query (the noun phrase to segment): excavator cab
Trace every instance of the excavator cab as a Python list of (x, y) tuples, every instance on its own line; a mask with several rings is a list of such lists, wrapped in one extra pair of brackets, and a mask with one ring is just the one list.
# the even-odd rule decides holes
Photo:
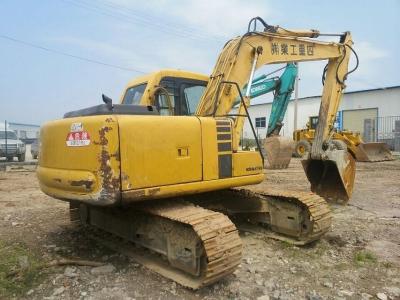
[(208, 76), (196, 73), (186, 71), (165, 69), (130, 80), (123, 93), (120, 102), (122, 104), (129, 104), (145, 106), (154, 106), (161, 116), (189, 116), (193, 115), (203, 92), (205, 90), (208, 80)]

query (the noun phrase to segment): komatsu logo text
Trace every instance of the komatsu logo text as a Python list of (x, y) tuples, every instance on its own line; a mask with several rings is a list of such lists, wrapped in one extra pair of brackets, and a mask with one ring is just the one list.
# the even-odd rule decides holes
[(254, 166), (250, 167), (247, 167), (246, 170), (247, 172), (254, 171), (259, 171), (263, 169), (262, 166)]

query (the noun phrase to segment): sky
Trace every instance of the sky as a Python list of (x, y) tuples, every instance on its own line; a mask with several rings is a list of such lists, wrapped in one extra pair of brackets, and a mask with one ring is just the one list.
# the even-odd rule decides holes
[[(359, 70), (349, 76), (346, 91), (389, 87), (400, 84), (400, 60), (398, 56), (400, 45), (400, 0), (369, 1), (353, 0), (322, 1), (314, 0), (293, 1), (287, 0), (274, 1), (264, 0), (178, 0), (174, 1), (156, 0), (139, 1), (131, 0), (43, 0), (39, 1), (21, 0), (1, 0), (0, 5), (0, 120), (40, 125), (49, 120), (60, 118), (65, 112), (101, 103), (102, 92), (118, 102), (128, 81), (137, 76), (164, 68), (182, 69), (207, 74), (211, 74), (218, 55), (227, 40), (246, 32), (248, 21), (255, 16), (260, 16), (270, 24), (290, 28), (318, 29), (322, 32), (335, 32), (352, 31), (354, 47), (360, 58)], [(320, 95), (322, 90), (321, 79), (324, 62), (299, 64), (299, 97)], [(277, 66), (264, 66), (258, 73), (273, 71)], [(255, 103), (268, 101), (268, 97), (259, 97)], [(355, 63), (352, 58), (350, 69)]]

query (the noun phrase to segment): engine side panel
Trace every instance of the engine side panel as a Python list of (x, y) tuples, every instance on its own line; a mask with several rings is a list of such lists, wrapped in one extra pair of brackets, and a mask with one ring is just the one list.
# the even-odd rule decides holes
[(117, 204), (120, 199), (120, 167), (118, 125), (116, 116), (104, 115), (96, 116), (62, 119), (46, 123), (41, 129), (41, 153), (37, 170), (37, 174), (42, 191), (55, 198), (66, 200), (77, 200), (96, 205), (104, 206)]
[(145, 188), (192, 182), (202, 180), (202, 162), (201, 127), (200, 120), (195, 117), (173, 116), (118, 116), (120, 135), (121, 163), (122, 181), (122, 191)]

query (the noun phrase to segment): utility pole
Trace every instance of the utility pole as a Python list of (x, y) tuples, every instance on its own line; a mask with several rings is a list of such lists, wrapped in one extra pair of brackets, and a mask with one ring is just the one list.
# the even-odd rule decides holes
[(299, 63), (296, 62), (295, 64), (297, 68), (297, 73), (295, 81), (295, 91), (294, 108), (294, 130), (297, 130), (297, 124), (298, 106), (298, 94), (299, 76)]
[(5, 119), (5, 147), (6, 159), (8, 159), (8, 148), (7, 133), (7, 122)]

